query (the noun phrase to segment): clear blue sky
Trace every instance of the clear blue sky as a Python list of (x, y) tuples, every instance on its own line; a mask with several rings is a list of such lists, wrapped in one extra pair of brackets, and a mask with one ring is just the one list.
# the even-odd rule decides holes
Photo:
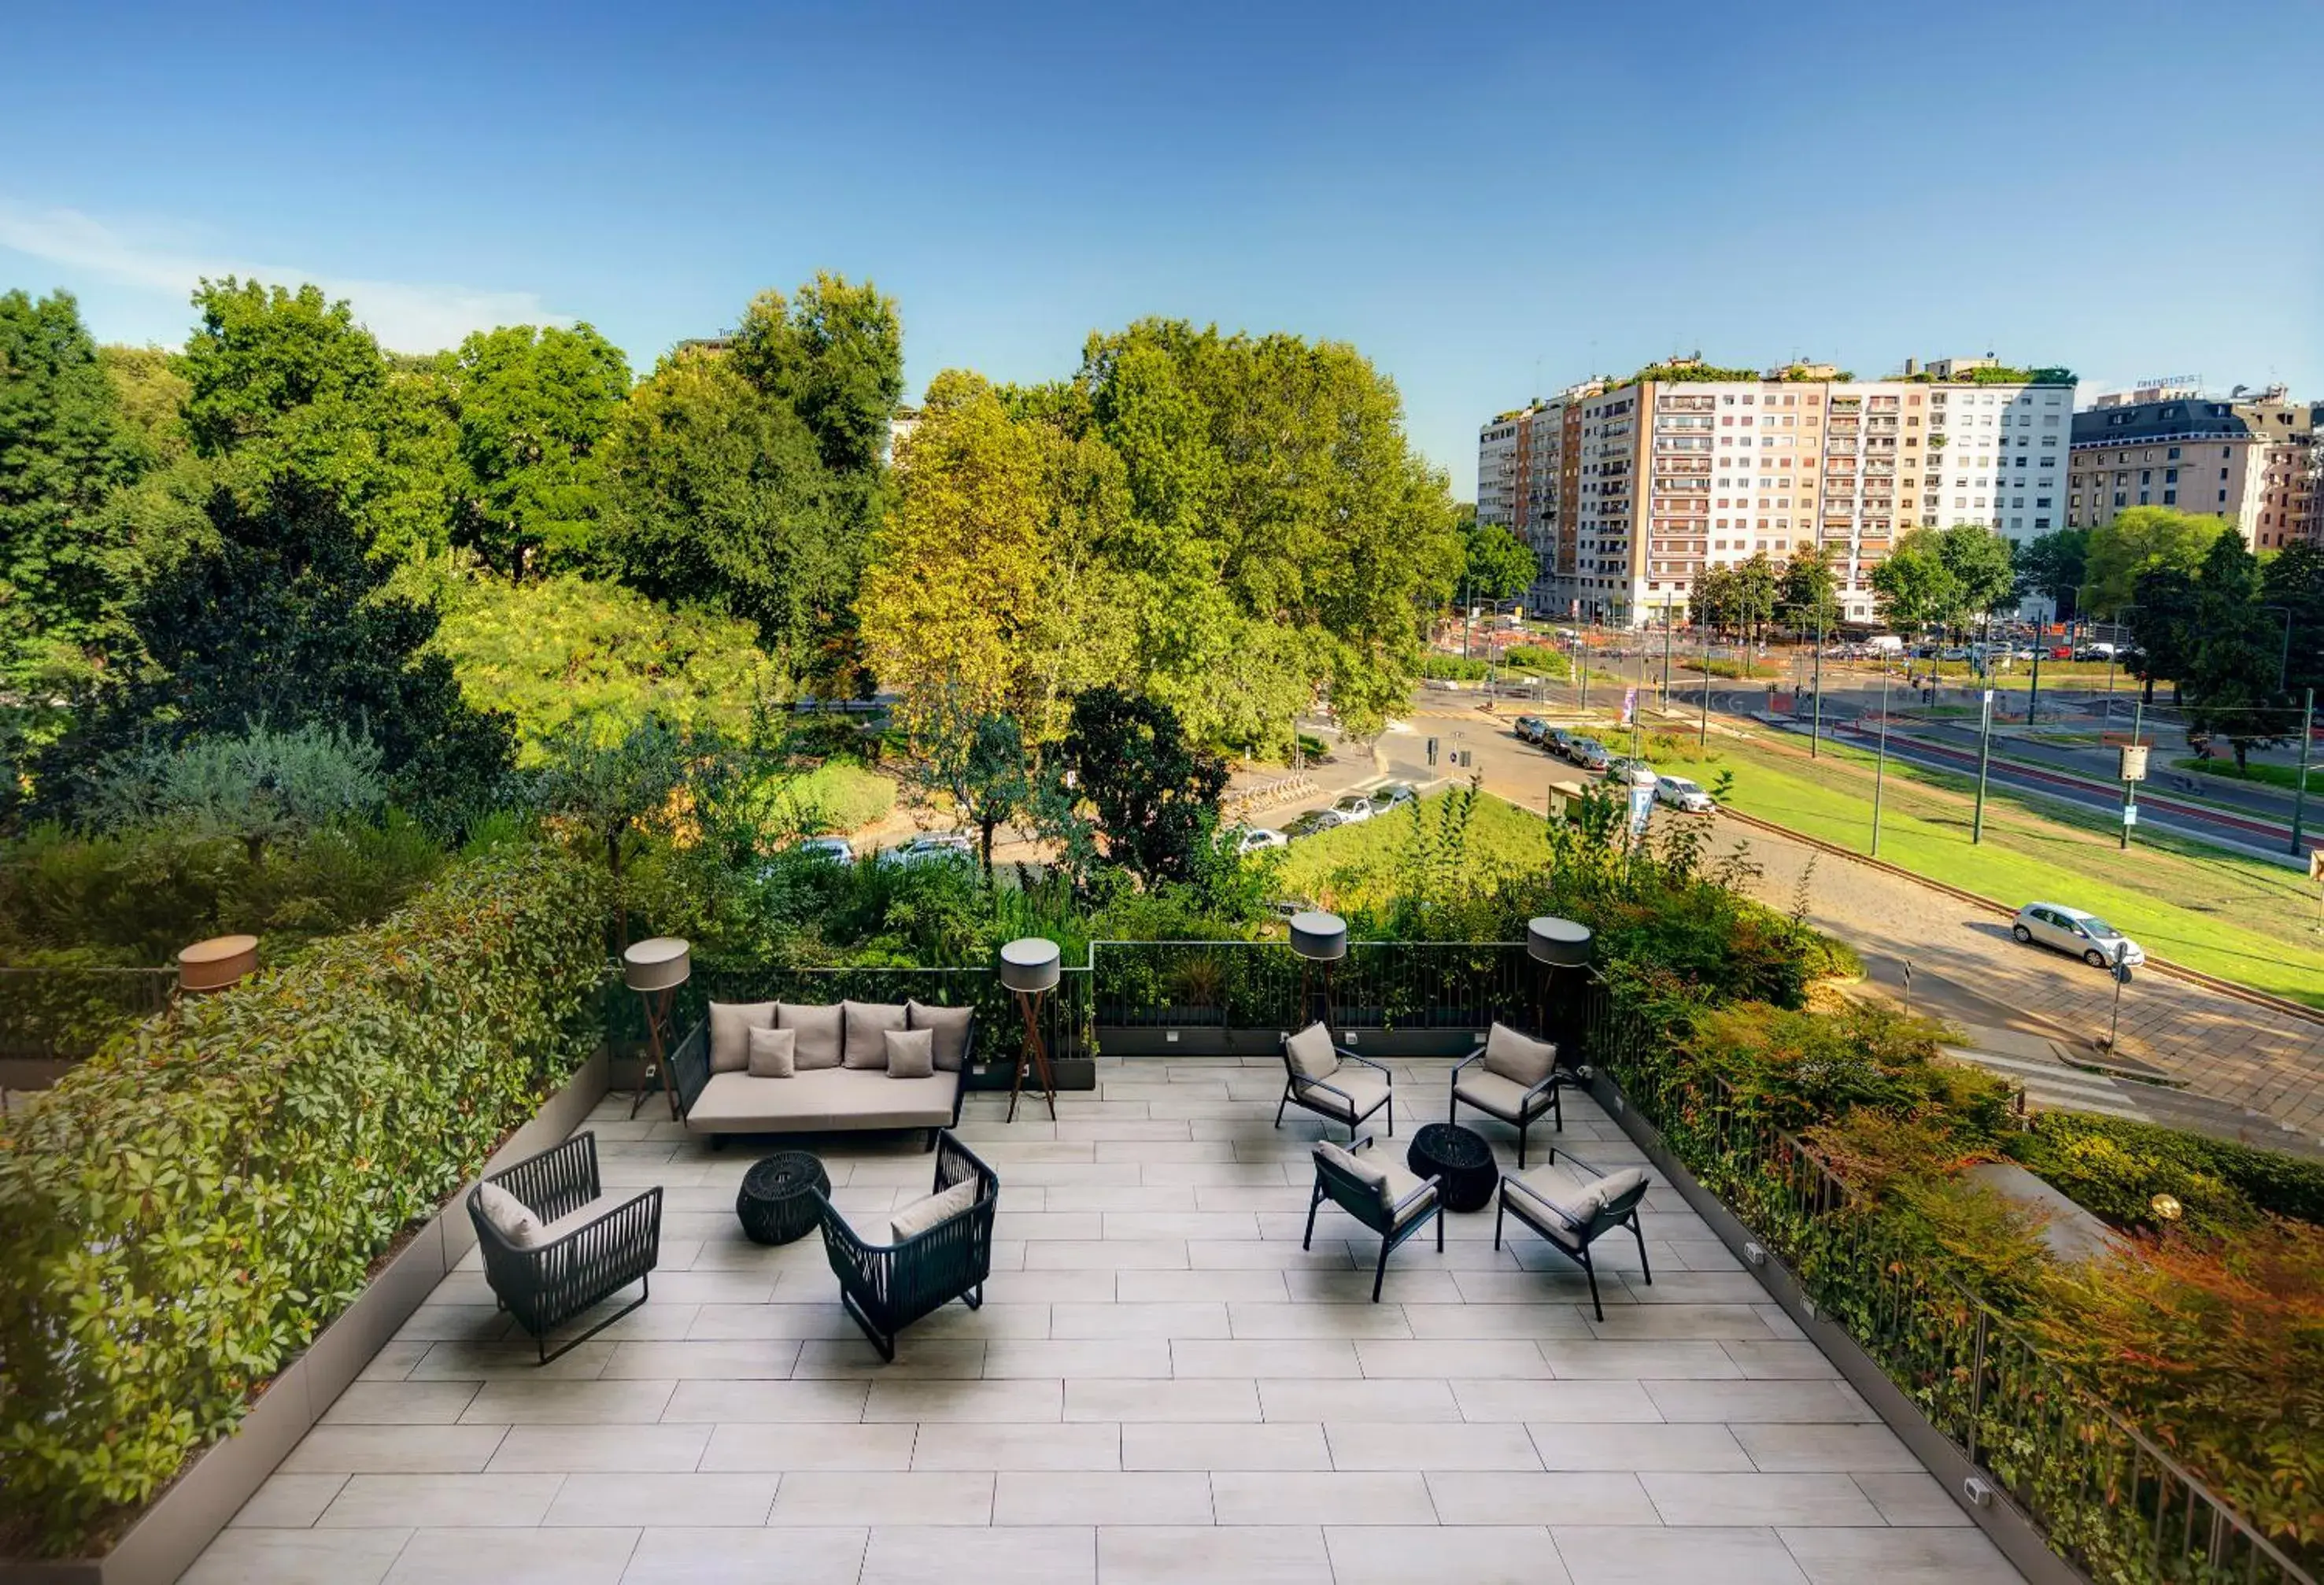
[(1743, 364), (1812, 354), (1876, 375), (1905, 357), (1980, 352), (2072, 366), (2100, 384), (2189, 372), (2218, 387), (2277, 379), (2324, 397), (2324, 167), (2315, 115), (2324, 75), (2324, 4), (2273, 0), (2210, 9), (2181, 4), (1510, 5), (202, 5), (127, 0), (112, 5), (18, 4), (0, 37), (0, 287), (71, 288), (105, 339), (180, 341), (192, 276), (231, 270), (317, 279), (348, 297), (391, 346), (441, 345), (476, 324), (549, 316), (593, 321), (645, 368), (675, 339), (727, 327), (753, 291), (828, 270), (874, 279), (901, 304), (911, 388), (949, 364), (1020, 381), (1069, 373), (1085, 333), (1150, 313), (1351, 340), (1399, 382), (1416, 441), (1470, 493), (1478, 422), (1538, 391), (1683, 349)]

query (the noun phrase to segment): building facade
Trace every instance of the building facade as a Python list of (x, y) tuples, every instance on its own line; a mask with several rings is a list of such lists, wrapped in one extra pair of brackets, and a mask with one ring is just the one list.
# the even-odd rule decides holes
[(2208, 398), (2187, 387), (2151, 387), (2105, 398), (2075, 416), (2069, 495), (2069, 523), (2083, 530), (2102, 526), (2131, 506), (2162, 506), (2226, 518), (2255, 550), (2272, 550), (2317, 533), (2316, 408), (2291, 401), (2282, 386), (2249, 397)]
[(1657, 378), (1581, 386), (1485, 425), (1480, 438), (1480, 518), (1486, 517), (1489, 476), (1495, 511), (1535, 548), (1542, 567), (1530, 604), (1537, 615), (1632, 624), (1683, 619), (1692, 584), (1706, 568), (1766, 555), (1779, 565), (1799, 550), (1820, 546), (1833, 568), (1845, 618), (1875, 621), (1871, 573), (1906, 530), (1973, 522), (2021, 540), (2065, 527), (2071, 385), (1994, 380), (1992, 360), (1956, 360), (1881, 382), (1842, 381), (1831, 368), (1797, 364), (1753, 379), (1702, 379), (1692, 360), (1656, 366)]

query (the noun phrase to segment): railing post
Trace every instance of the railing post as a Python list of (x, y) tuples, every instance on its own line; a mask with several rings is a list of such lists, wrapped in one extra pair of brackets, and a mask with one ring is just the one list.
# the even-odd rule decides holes
[(1974, 1340), (1974, 1361), (1965, 1450), (1969, 1461), (1974, 1464), (1978, 1462), (1978, 1435), (1984, 1388), (1987, 1322), (1986, 1312), (1980, 1307), (1977, 1310)]

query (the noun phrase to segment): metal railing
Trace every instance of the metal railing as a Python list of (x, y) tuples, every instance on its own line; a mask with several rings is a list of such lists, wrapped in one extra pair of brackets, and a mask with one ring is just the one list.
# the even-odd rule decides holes
[(1534, 1008), (1540, 975), (1518, 943), (1352, 943), (1345, 958), (1327, 966), (1306, 963), (1283, 942), (1228, 941), (1093, 942), (1090, 955), (1096, 1024), (1109, 1027), (1155, 1028), (1286, 1029), (1298, 1027), (1327, 1001), (1333, 1027), (1364, 1030), (1484, 1028), (1493, 1019)]
[(177, 977), (174, 968), (48, 967), (0, 967), (0, 1057), (77, 1061), (93, 1055), (110, 1037), (168, 1009)]
[(1821, 1314), (1846, 1330), (1944, 1436), (2045, 1531), (2053, 1548), (2106, 1585), (2318, 1585), (2312, 1574), (1969, 1290), (1926, 1268), (1925, 1254), (1886, 1230), (1814, 1149), (1744, 1105), (1725, 1081), (1683, 1073), (1664, 1040), (1593, 976), (1582, 997), (1581, 1045), (1585, 1058), (1610, 1074), (1698, 1179), (1723, 1199), (1766, 1248), (1785, 1260)]

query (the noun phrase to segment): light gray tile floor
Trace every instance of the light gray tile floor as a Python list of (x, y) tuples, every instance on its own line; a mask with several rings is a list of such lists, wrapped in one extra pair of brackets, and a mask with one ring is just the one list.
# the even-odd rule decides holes
[[(1001, 1099), (972, 1096), (960, 1131), (1003, 1180), (986, 1306), (951, 1306), (906, 1332), (896, 1362), (883, 1366), (842, 1313), (819, 1239), (764, 1249), (742, 1239), (732, 1206), (750, 1143), (717, 1152), (614, 1097), (592, 1118), (608, 1183), (665, 1187), (663, 1258), (648, 1305), (545, 1369), (491, 1300), (472, 1252), (185, 1578), (195, 1585), (339, 1585), (343, 1582), (907, 1585), (920, 1581), (1307, 1581), (1349, 1585), (1419, 1578), (1541, 1584), (2015, 1580), (2016, 1573), (1675, 1194), (1658, 1188), (1643, 1212), (1651, 1285), (1628, 1237), (1601, 1242), (1602, 1322), (1575, 1267), (1527, 1233), (1496, 1250), (1490, 1212), (1449, 1218), (1443, 1252), (1422, 1238), (1394, 1252), (1381, 1304), (1370, 1304), (1370, 1236), (1328, 1205), (1302, 1249), (1318, 1120), (1295, 1114), (1272, 1127), (1281, 1071), (1269, 1062), (1102, 1061), (1100, 1092), (1004, 1123)], [(927, 1191), (934, 1161), (904, 1136), (818, 1138), (842, 1212), (867, 1222)], [(1446, 1063), (1397, 1062), (1399, 1139), (1443, 1112)], [(1602, 1168), (1640, 1157), (1588, 1100), (1571, 1098), (1563, 1140)], [(1514, 1134), (1468, 1116), (1488, 1136), (1512, 1166)]]

